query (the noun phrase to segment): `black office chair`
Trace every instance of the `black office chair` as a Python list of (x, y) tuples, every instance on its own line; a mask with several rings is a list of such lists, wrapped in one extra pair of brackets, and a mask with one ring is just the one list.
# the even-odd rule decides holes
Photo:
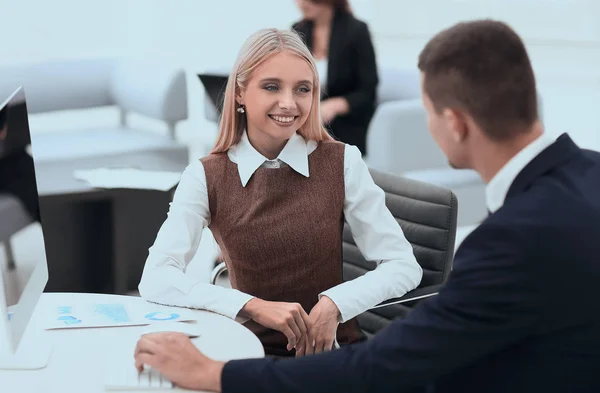
[[(429, 297), (436, 295), (447, 279), (452, 268), (457, 222), (458, 203), (455, 195), (450, 190), (430, 184), (371, 169), (371, 174), (375, 183), (386, 192), (386, 206), (399, 223), (407, 239), (412, 245), (417, 261), (423, 269), (423, 277), (419, 287), (399, 298), (386, 301), (357, 317), (359, 325), (367, 337), (371, 337), (394, 320), (405, 317), (417, 303)], [(364, 260), (351, 235), (349, 228), (345, 225), (343, 235), (343, 266), (344, 280), (352, 280), (375, 268), (377, 264)]]
[[(357, 317), (359, 325), (367, 337), (371, 337), (394, 320), (405, 317), (418, 302), (435, 295), (447, 280), (452, 266), (457, 223), (458, 202), (453, 192), (445, 188), (372, 169), (369, 169), (374, 181), (386, 194), (386, 205), (401, 227), (407, 240), (411, 243), (417, 260), (424, 272), (422, 280), (418, 288), (397, 299), (389, 299)], [(375, 262), (365, 261), (353, 239), (347, 223), (343, 232), (343, 270), (344, 280), (352, 280), (376, 268)], [(227, 270), (224, 261), (212, 270), (211, 283), (215, 284), (219, 276)]]
[(15, 270), (15, 262), (11, 242), (11, 237), (23, 228), (33, 222), (30, 216), (17, 198), (9, 194), (4, 193), (0, 193), (0, 243), (4, 244), (7, 263), (7, 270)]

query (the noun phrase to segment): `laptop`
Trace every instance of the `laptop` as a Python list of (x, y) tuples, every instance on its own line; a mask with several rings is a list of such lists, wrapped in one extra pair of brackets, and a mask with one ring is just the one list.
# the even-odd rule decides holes
[(227, 83), (228, 79), (228, 75), (222, 74), (198, 74), (198, 76), (205, 89), (206, 93), (217, 112), (219, 116), (221, 115), (224, 97), (225, 90)]

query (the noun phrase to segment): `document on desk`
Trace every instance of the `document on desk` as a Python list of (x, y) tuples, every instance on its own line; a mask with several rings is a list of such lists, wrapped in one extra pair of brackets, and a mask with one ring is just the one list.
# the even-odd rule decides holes
[(73, 174), (76, 179), (86, 181), (92, 186), (98, 188), (103, 188), (140, 189), (166, 191), (170, 190), (177, 185), (182, 174), (178, 172), (156, 171), (151, 171), (134, 168), (98, 168), (90, 170), (75, 170)]
[(185, 308), (180, 308), (170, 307), (149, 303), (140, 307), (130, 307), (121, 303), (100, 303), (96, 304), (75, 304), (71, 305), (67, 304), (48, 310), (46, 328), (47, 330), (54, 329), (100, 327), (132, 326), (147, 325), (163, 321), (190, 321), (195, 319), (192, 311)]

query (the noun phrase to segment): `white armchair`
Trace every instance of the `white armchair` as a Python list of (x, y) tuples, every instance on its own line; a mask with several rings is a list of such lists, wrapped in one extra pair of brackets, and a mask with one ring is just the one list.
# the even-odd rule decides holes
[(418, 71), (383, 67), (379, 69), (378, 106), (369, 128), (367, 139), (368, 156), (364, 159), (370, 167), (451, 189), (456, 194), (458, 201), (458, 225), (474, 224), (484, 218), (487, 210), (485, 206), (484, 184), (476, 172), (469, 170), (455, 170), (448, 165), (447, 160), (429, 133), (426, 112), (421, 101), (420, 79)]
[[(107, 127), (91, 125), (89, 129), (70, 131), (57, 130), (51, 133), (37, 133), (32, 127), (32, 135), (35, 139), (36, 160), (41, 161), (101, 155), (121, 154), (143, 150), (159, 151), (180, 158), (184, 164), (188, 163), (187, 147), (175, 141), (175, 128), (178, 122), (188, 118), (186, 77), (183, 70), (151, 62), (111, 59), (78, 59), (0, 66), (0, 96), (7, 96), (19, 86), (24, 86), (29, 114), (113, 106), (118, 108), (120, 113), (120, 124)], [(167, 129), (164, 135), (127, 125), (127, 113), (136, 113), (166, 123)]]

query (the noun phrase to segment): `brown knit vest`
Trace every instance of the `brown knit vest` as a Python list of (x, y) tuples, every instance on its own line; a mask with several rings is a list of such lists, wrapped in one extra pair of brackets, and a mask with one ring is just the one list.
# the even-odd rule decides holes
[[(308, 314), (318, 301), (318, 294), (342, 282), (342, 248), (343, 210), (345, 195), (344, 168), (344, 143), (326, 141), (319, 143), (317, 149), (308, 156), (310, 177), (305, 177), (286, 165), (280, 168), (258, 168), (245, 187), (242, 186), (236, 164), (230, 161), (226, 153), (213, 155), (201, 159), (206, 175), (211, 221), (209, 227), (221, 249), (227, 266), (232, 287), (267, 301), (298, 302)], [(286, 351), (287, 339), (282, 333), (261, 326), (252, 320), (245, 324), (259, 337), (268, 355), (291, 356), (295, 353)], [(354, 319), (338, 326), (337, 339), (341, 345), (358, 341), (362, 337), (357, 323)]]

